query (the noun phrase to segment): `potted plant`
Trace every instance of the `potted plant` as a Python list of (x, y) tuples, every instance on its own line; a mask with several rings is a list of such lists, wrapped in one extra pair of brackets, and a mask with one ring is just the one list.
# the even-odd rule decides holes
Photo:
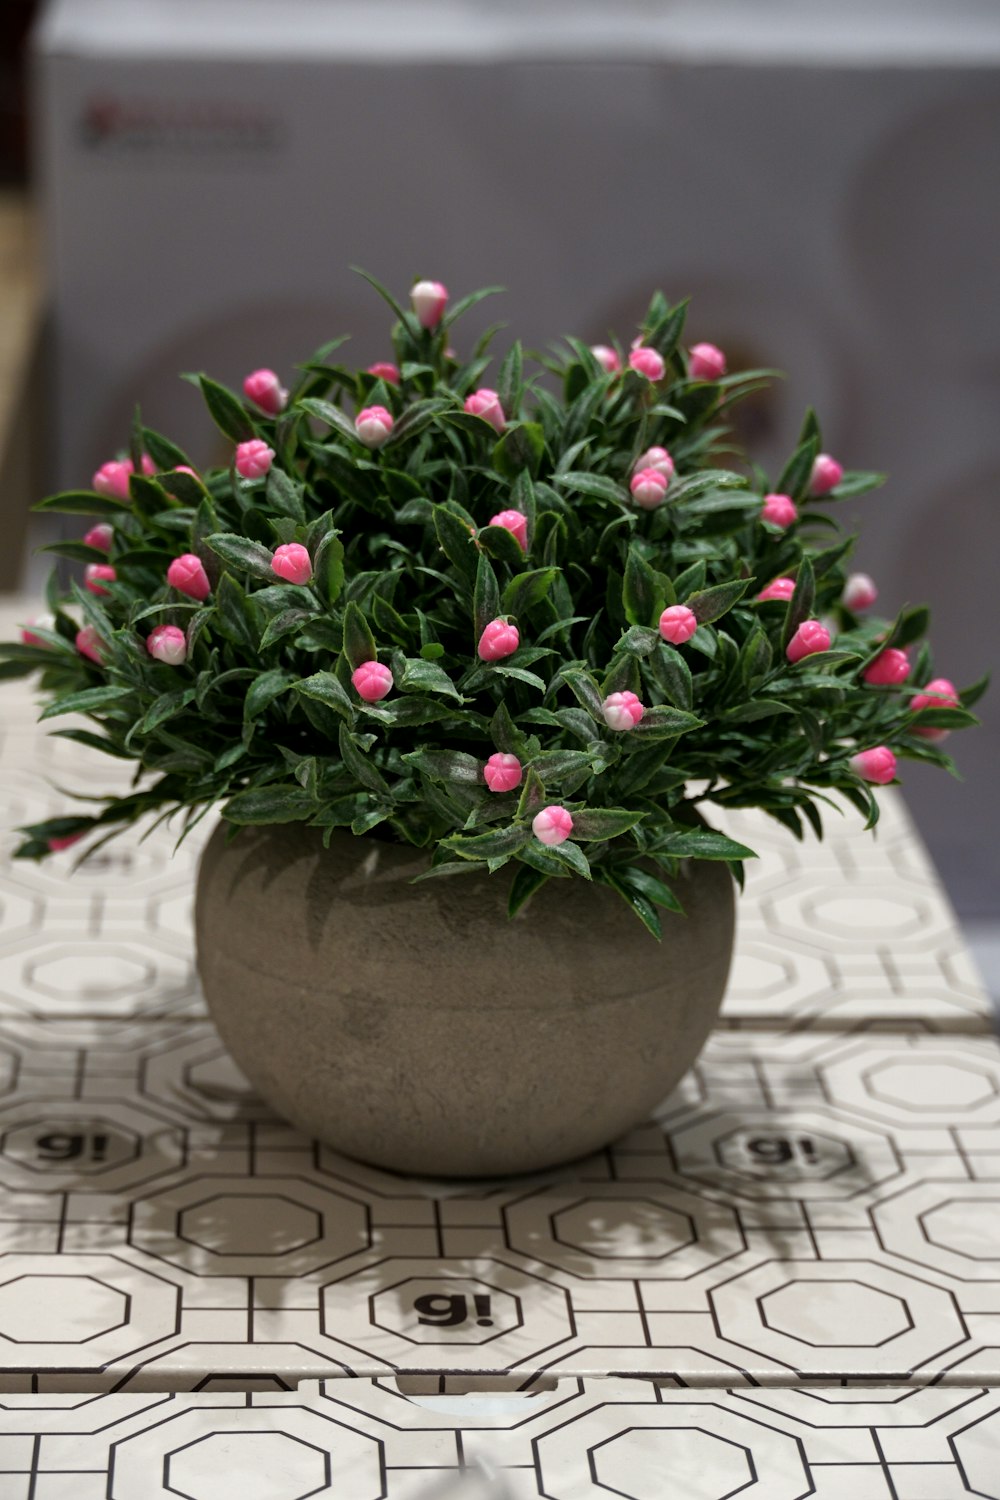
[(82, 539), (48, 549), (85, 566), (83, 583), (48, 587), (50, 617), (1, 650), (5, 676), (39, 672), (47, 718), (84, 713), (94, 726), (56, 731), (83, 745), (138, 762), (135, 788), (98, 808), (28, 827), (19, 854), (36, 859), (81, 838), (90, 850), (140, 818), (173, 818), (182, 839), (209, 814), (221, 815), (203, 856), (196, 909), (198, 960), (208, 1004), (230, 1050), (263, 1095), (299, 1126), (362, 1158), (400, 1169), (476, 1175), (538, 1167), (594, 1149), (641, 1118), (676, 1082), (706, 1039), (722, 999), (733, 939), (733, 889), (751, 852), (707, 821), (731, 808), (761, 807), (798, 837), (844, 802), (876, 823), (874, 786), (892, 781), (901, 757), (950, 766), (942, 738), (967, 724), (983, 683), (960, 693), (933, 673), (924, 608), (877, 620), (871, 580), (845, 571), (852, 546), (828, 508), (878, 487), (880, 475), (842, 472), (808, 413), (795, 451), (776, 480), (731, 458), (730, 412), (767, 374), (732, 374), (713, 345), (681, 346), (685, 309), (655, 295), (631, 350), (569, 340), (530, 372), (515, 341), (487, 387), (490, 335), (459, 355), (454, 324), (486, 291), (450, 306), (442, 285), (417, 282), (406, 310), (378, 287), (394, 312), (394, 358), (357, 372), (339, 362), (337, 339), (302, 365), (291, 393), (266, 369), (247, 376), (242, 397), (205, 376), (192, 377), (231, 450), (227, 466), (205, 469), (136, 417), (129, 455), (103, 465), (89, 490), (56, 495), (39, 508), (97, 517)]

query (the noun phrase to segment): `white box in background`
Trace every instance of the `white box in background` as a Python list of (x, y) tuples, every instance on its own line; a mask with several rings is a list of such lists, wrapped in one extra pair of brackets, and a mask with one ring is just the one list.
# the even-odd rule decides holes
[[(474, 327), (501, 315), (536, 346), (568, 329), (596, 339), (613, 326), (627, 338), (651, 288), (695, 298), (690, 334), (724, 345), (736, 364), (775, 364), (790, 378), (754, 416), (759, 452), (772, 459), (790, 446), (807, 401), (820, 408), (828, 447), (850, 465), (889, 469), (891, 486), (852, 509), (866, 526), (859, 563), (878, 577), (887, 609), (928, 596), (936, 602), (934, 637), (940, 673), (966, 683), (995, 661), (1000, 520), (1000, 337), (995, 249), (1000, 235), (1000, 13), (994, 5), (687, 4), (343, 3), (333, 0), (53, 0), (35, 34), (38, 161), (51, 289), (55, 395), (52, 483), (78, 484), (125, 440), (132, 404), (207, 461), (213, 441), (195, 393), (175, 373), (204, 367), (233, 384), (260, 363), (283, 371), (328, 335), (350, 329), (359, 363), (388, 355), (384, 306), (346, 267), (359, 262), (401, 293), (416, 274), (443, 279), (455, 293), (498, 280), (510, 290)], [(988, 728), (956, 742), (966, 785), (906, 765), (906, 790), (961, 910), (994, 916), (1000, 906), (1000, 691), (984, 702)]]

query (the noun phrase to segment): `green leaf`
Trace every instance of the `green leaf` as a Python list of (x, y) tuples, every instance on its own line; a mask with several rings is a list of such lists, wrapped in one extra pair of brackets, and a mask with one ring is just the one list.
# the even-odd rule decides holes
[(435, 531), (440, 545), (448, 559), (460, 572), (470, 587), (474, 587), (479, 557), (474, 546), (474, 534), (472, 529), (450, 510), (440, 505), (435, 505), (433, 510)]
[(600, 869), (598, 874), (601, 881), (618, 893), (654, 938), (659, 942), (662, 937), (662, 927), (656, 908), (638, 889), (622, 880), (612, 869)]
[(44, 553), (55, 555), (86, 564), (91, 563), (107, 563), (107, 555), (103, 550), (89, 546), (79, 541), (65, 541), (46, 544), (38, 550)]
[(548, 596), (556, 579), (561, 576), (560, 569), (553, 567), (545, 567), (518, 574), (511, 578), (504, 589), (498, 614), (518, 616), (526, 614)]
[(743, 596), (749, 587), (755, 580), (750, 578), (733, 581), (697, 591), (687, 596), (684, 602), (694, 613), (699, 624), (711, 623), (725, 615)]
[(250, 539), (233, 533), (217, 533), (206, 537), (205, 544), (223, 561), (253, 576), (273, 581), (275, 577), (272, 568), (272, 554), (269, 549)]
[(621, 836), (642, 821), (644, 814), (623, 808), (588, 808), (572, 814), (574, 839), (582, 842), (605, 841)]
[(244, 723), (250, 722), (258, 718), (274, 700), (289, 690), (295, 683), (294, 675), (282, 669), (276, 668), (260, 674), (251, 685), (244, 702)]
[(628, 736), (629, 740), (644, 741), (655, 739), (662, 739), (690, 732), (703, 726), (704, 721), (693, 714), (667, 705), (659, 705), (646, 709), (642, 718)]
[(495, 573), (489, 558), (484, 552), (479, 551), (473, 603), (474, 623), (474, 644), (478, 642), (487, 625), (500, 614), (500, 599), (499, 588)]
[(573, 492), (624, 505), (628, 504), (628, 494), (624, 487), (609, 478), (600, 475), (571, 471), (555, 476), (555, 483), (561, 488), (567, 489)]
[(640, 626), (634, 626), (624, 632), (614, 647), (615, 652), (624, 651), (639, 656), (649, 656), (661, 645), (661, 639), (657, 630)]
[(261, 638), (259, 650), (264, 651), (287, 635), (297, 631), (312, 619), (311, 611), (294, 608), (282, 611), (271, 619)]
[(689, 666), (679, 651), (672, 646), (658, 640), (659, 649), (652, 654), (649, 663), (649, 670), (664, 695), (674, 707), (689, 712), (693, 706), (693, 679)]
[(773, 655), (769, 637), (758, 621), (755, 621), (741, 649), (739, 658), (741, 682), (746, 690), (765, 676), (770, 669)]
[(516, 570), (523, 566), (524, 554), (514, 535), (506, 527), (490, 525), (479, 530), (477, 534), (477, 541), (479, 549), (486, 552), (489, 556)]
[(507, 479), (514, 480), (523, 470), (534, 476), (539, 472), (545, 452), (544, 432), (541, 424), (534, 422), (520, 422), (509, 426), (493, 449), (492, 460), (494, 468)]
[(392, 310), (400, 321), (405, 322), (408, 316), (400, 305), (392, 295), (378, 280), (362, 267), (352, 264), (349, 269), (367, 281)]
[(432, 398), (415, 402), (405, 410), (395, 423), (385, 447), (389, 448), (403, 440), (412, 439), (432, 423), (435, 417), (449, 407), (451, 403), (445, 398)]
[(517, 824), (473, 836), (455, 834), (440, 841), (443, 847), (464, 859), (473, 860), (485, 860), (501, 857), (509, 857), (524, 847), (532, 836), (530, 830), (523, 825)]
[(519, 409), (523, 384), (523, 354), (520, 340), (514, 340), (500, 367), (497, 382), (497, 393), (503, 410), (509, 422), (515, 420)]
[(366, 662), (377, 660), (377, 650), (374, 636), (362, 611), (354, 601), (349, 601), (345, 607), (343, 623), (343, 650), (352, 672)]
[(953, 707), (929, 708), (917, 711), (914, 722), (922, 728), (940, 728), (952, 730), (976, 726), (981, 722), (978, 717), (959, 708)]
[(657, 850), (679, 858), (688, 857), (725, 860), (740, 860), (756, 857), (753, 850), (719, 833), (705, 829), (693, 829), (689, 831), (669, 833), (657, 841)]
[(561, 679), (572, 691), (581, 705), (597, 723), (604, 724), (603, 707), (603, 698), (595, 678), (586, 669), (575, 667), (562, 668)]
[(277, 466), (272, 466), (268, 473), (265, 486), (265, 494), (268, 505), (277, 514), (289, 517), (300, 522), (306, 522), (306, 511), (303, 498), (303, 487)]
[(592, 873), (589, 861), (586, 855), (576, 842), (572, 840), (567, 840), (560, 844), (553, 846), (546, 846), (546, 852), (555, 859), (558, 863), (566, 865), (573, 873), (587, 880), (592, 880)]
[(812, 432), (797, 448), (783, 470), (777, 482), (776, 492), (788, 495), (796, 502), (802, 502), (807, 496), (813, 465), (819, 450), (820, 439), (818, 433)]
[(662, 594), (658, 596), (656, 578), (653, 570), (643, 557), (634, 542), (629, 549), (626, 562), (622, 599), (627, 619), (632, 626), (649, 627), (653, 620), (658, 618), (663, 608)]
[(988, 689), (990, 681), (990, 676), (988, 672), (968, 688), (961, 691), (959, 695), (962, 706), (967, 709), (973, 707)]
[(838, 485), (831, 491), (822, 497), (824, 502), (858, 497), (882, 487), (888, 478), (885, 474), (865, 471), (850, 471), (844, 473)]
[(66, 713), (94, 713), (133, 696), (133, 689), (128, 687), (108, 685), (84, 689), (56, 699), (46, 707), (40, 716), (40, 722)]
[(930, 623), (930, 610), (924, 606), (902, 611), (885, 644), (902, 649), (912, 644), (927, 633)]
[(327, 604), (332, 605), (339, 597), (343, 588), (345, 579), (345, 552), (343, 543), (335, 532), (331, 531), (319, 542), (313, 561), (315, 582)]
[(535, 771), (545, 786), (571, 779), (578, 781), (581, 776), (585, 778), (595, 770), (595, 756), (591, 751), (555, 749), (533, 756), (531, 760), (531, 769)]
[(296, 403), (297, 408), (335, 430), (355, 448), (361, 446), (353, 422), (341, 409), (330, 402), (318, 398), (302, 397)]
[(129, 509), (129, 502), (88, 491), (65, 491), (48, 497), (38, 502), (32, 507), (34, 511), (68, 514), (80, 514), (88, 516), (117, 516)]
[(726, 711), (723, 717), (726, 723), (748, 723), (784, 714), (795, 713), (795, 709), (787, 703), (766, 701), (752, 701), (738, 706)]
[(629, 890), (637, 893), (653, 904), (679, 914), (684, 914), (684, 908), (674, 892), (661, 880), (647, 871), (636, 866), (623, 867), (615, 867), (615, 873)]
[(288, 784), (272, 785), (266, 787), (247, 790), (239, 793), (223, 805), (221, 812), (228, 821), (242, 825), (278, 824), (306, 820), (316, 811), (316, 802), (312, 795), (296, 785)]
[(462, 702), (462, 696), (447, 672), (436, 663), (419, 658), (403, 658), (403, 669), (395, 684), (402, 691), (410, 690), (443, 694)]
[(228, 389), (201, 373), (197, 379), (204, 401), (213, 420), (221, 432), (235, 444), (251, 439), (254, 435), (254, 429), (246, 411), (238, 397)]
[(503, 293), (506, 289), (501, 286), (490, 286), (476, 291), (460, 299), (450, 308), (446, 312), (442, 321), (442, 326), (446, 328), (450, 326), (481, 301), (488, 297)]
[(414, 767), (435, 780), (443, 782), (455, 782), (478, 786), (483, 786), (483, 762), (473, 756), (463, 752), (427, 748), (407, 753), (402, 758), (405, 763)]
[(142, 446), (152, 459), (160, 473), (182, 466), (193, 468), (191, 460), (182, 449), (161, 434), (147, 427), (142, 427), (141, 432)]
[(341, 723), (339, 730), (339, 746), (341, 757), (346, 768), (362, 786), (385, 795), (389, 795), (389, 786), (375, 765), (361, 750), (346, 724)]
[(216, 606), (215, 616), (224, 634), (236, 645), (242, 648), (253, 658), (258, 653), (258, 639), (245, 593), (230, 573), (223, 573), (215, 592)]
[(294, 691), (306, 697), (325, 704), (350, 722), (354, 719), (354, 706), (347, 692), (333, 672), (320, 672), (294, 683)]
[(525, 905), (534, 893), (544, 885), (549, 877), (545, 873), (521, 864), (517, 868), (511, 885), (508, 903), (508, 918), (513, 918)]
[(781, 636), (781, 649), (783, 654), (798, 627), (807, 619), (811, 618), (815, 603), (815, 578), (810, 560), (804, 553), (797, 571), (795, 589), (787, 608)]
[(522, 668), (501, 663), (490, 665), (490, 671), (493, 675), (505, 677), (522, 682), (542, 692), (546, 692), (548, 688), (546, 681), (537, 674)]

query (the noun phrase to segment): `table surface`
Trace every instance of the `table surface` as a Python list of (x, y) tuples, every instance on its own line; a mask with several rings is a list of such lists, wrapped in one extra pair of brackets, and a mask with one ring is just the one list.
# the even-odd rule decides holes
[[(273, 1118), (234, 1068), (205, 1013), (193, 973), (190, 907), (196, 846), (171, 857), (172, 835), (124, 836), (74, 873), (72, 850), (39, 867), (0, 860), (0, 1492), (5, 1500), (187, 1495), (196, 1500), (299, 1500), (299, 1496), (580, 1496), (689, 1497), (818, 1495), (933, 1500), (972, 1493), (1000, 1498), (1000, 1056), (984, 996), (949, 906), (898, 796), (887, 792), (876, 837), (844, 818), (822, 843), (800, 844), (757, 814), (741, 814), (734, 832), (759, 851), (741, 906), (738, 956), (720, 1024), (698, 1064), (648, 1124), (583, 1163), (515, 1180), (441, 1183), (400, 1177), (340, 1157)], [(120, 767), (37, 728), (30, 691), (15, 683), (0, 698), (0, 829), (64, 809), (67, 789), (112, 785)], [(0, 609), (0, 637), (31, 610)]]

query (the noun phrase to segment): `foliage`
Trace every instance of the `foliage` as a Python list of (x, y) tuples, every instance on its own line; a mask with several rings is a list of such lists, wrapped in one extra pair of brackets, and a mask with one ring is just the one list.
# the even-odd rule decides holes
[[(731, 407), (767, 379), (763, 371), (692, 381), (680, 342), (685, 310), (653, 296), (640, 335), (667, 362), (663, 381), (610, 372), (575, 338), (531, 367), (514, 342), (493, 378), (507, 421), (502, 434), (463, 406), (491, 365), (486, 338), (462, 361), (450, 353), (455, 318), (484, 293), (467, 299), (431, 331), (391, 301), (400, 384), (344, 366), (329, 343), (302, 366), (288, 406), (273, 419), (205, 376), (195, 378), (210, 414), (230, 443), (263, 438), (277, 454), (266, 480), (244, 481), (232, 466), (187, 474), (191, 459), (136, 418), (128, 499), (81, 491), (45, 499), (40, 509), (99, 516), (114, 528), (111, 555), (74, 541), (47, 549), (77, 562), (111, 563), (117, 576), (103, 596), (53, 580), (47, 593), (55, 624), (0, 650), (3, 676), (38, 672), (48, 703), (42, 718), (83, 712), (94, 728), (61, 730), (69, 738), (139, 764), (135, 789), (93, 811), (30, 827), (20, 854), (40, 858), (54, 836), (110, 834), (144, 816), (179, 812), (183, 834), (214, 806), (233, 824), (298, 823), (408, 841), (429, 850), (428, 876), (509, 870), (513, 912), (548, 878), (600, 879), (618, 892), (657, 936), (661, 909), (679, 909), (670, 882), (682, 857), (726, 859), (738, 876), (749, 850), (705, 826), (695, 807), (761, 807), (800, 837), (838, 793), (874, 824), (878, 803), (849, 758), (874, 744), (951, 769), (949, 757), (917, 728), (966, 725), (981, 684), (963, 694), (963, 708), (911, 712), (908, 701), (932, 675), (929, 647), (920, 645), (903, 686), (877, 689), (861, 672), (884, 646), (911, 646), (927, 631), (927, 611), (908, 608), (893, 622), (855, 617), (840, 602), (850, 547), (828, 506), (877, 488), (880, 476), (851, 472), (819, 503), (807, 493), (821, 432), (811, 412), (786, 467), (771, 485), (761, 472), (729, 467)], [(633, 504), (628, 485), (637, 457), (652, 444), (667, 446), (677, 467), (664, 504), (650, 511)], [(165, 582), (169, 561), (188, 551), (202, 559), (213, 590), (204, 603), (184, 597)], [(784, 649), (800, 621), (817, 615), (836, 626), (834, 648), (792, 664)], [(476, 656), (482, 626), (498, 615), (517, 622), (521, 643), (515, 654), (490, 664)], [(269, 566), (275, 547), (294, 541), (309, 549), (314, 579), (304, 586), (282, 582)], [(483, 763), (496, 750), (518, 755), (526, 774), (516, 792), (493, 794), (483, 782)], [(395, 415), (391, 438), (375, 452), (358, 441), (352, 411), (376, 403)], [(634, 732), (611, 732), (601, 713), (605, 695), (633, 690), (647, 709)], [(392, 695), (368, 704), (352, 688), (352, 669), (376, 656), (393, 671)], [(549, 848), (531, 834), (533, 813), (552, 802), (572, 811), (573, 838)], [(163, 623), (187, 633), (187, 662), (175, 668), (150, 657), (144, 639)], [(683, 647), (667, 645), (656, 628), (662, 609), (687, 603), (700, 623)], [(800, 519), (786, 530), (760, 519), (762, 494), (772, 488), (795, 499)], [(490, 517), (508, 508), (528, 517), (528, 551)], [(791, 600), (757, 602), (756, 594), (778, 575), (797, 580)], [(95, 632), (101, 663), (83, 657), (73, 643), (82, 624)], [(140, 473), (144, 451), (158, 472)]]

